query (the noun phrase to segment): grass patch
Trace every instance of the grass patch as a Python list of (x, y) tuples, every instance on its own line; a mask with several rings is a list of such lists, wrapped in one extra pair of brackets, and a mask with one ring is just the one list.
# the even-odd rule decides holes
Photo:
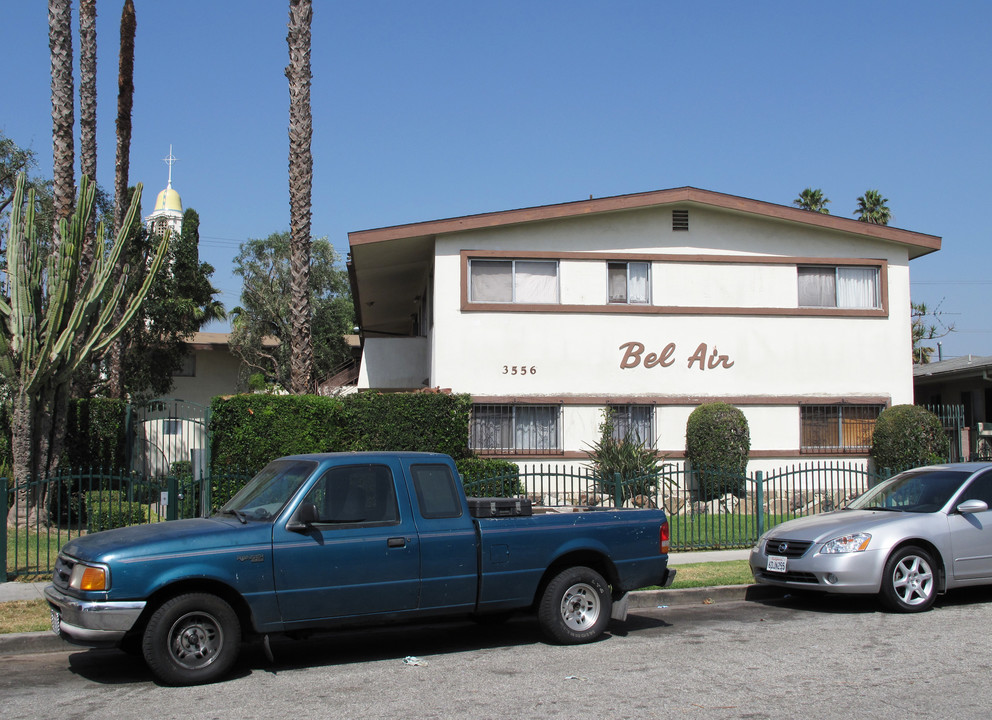
[(0, 634), (44, 631), (51, 629), (49, 606), (44, 600), (26, 600), (0, 603)]
[(12, 530), (7, 528), (6, 568), (9, 580), (39, 580), (51, 576), (60, 548), (71, 540), (85, 534), (85, 531), (59, 529), (55, 527)]
[[(673, 550), (688, 550), (742, 548), (750, 548), (759, 536), (756, 517), (749, 515), (728, 513), (722, 514), (678, 515), (668, 516), (671, 532), (671, 546)], [(795, 515), (774, 515), (766, 514), (764, 521), (764, 530), (796, 517)]]

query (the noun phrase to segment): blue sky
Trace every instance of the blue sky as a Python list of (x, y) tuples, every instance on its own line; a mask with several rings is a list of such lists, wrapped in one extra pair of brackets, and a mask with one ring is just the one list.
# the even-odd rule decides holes
[[(807, 185), (824, 189), (832, 214), (850, 217), (865, 189), (878, 188), (889, 201), (895, 227), (943, 236), (943, 250), (911, 263), (913, 299), (941, 309), (958, 330), (943, 339), (943, 356), (992, 355), (992, 282), (987, 214), (992, 148), (988, 123), (992, 114), (992, 3), (860, 2), (604, 2), (314, 1), (313, 44), (314, 185), (313, 234), (328, 237), (344, 256), (350, 230), (688, 185), (788, 205)], [(166, 182), (169, 144), (177, 157), (172, 184), (201, 217), (201, 258), (216, 266), (214, 280), (228, 309), (239, 303), (240, 281), (230, 270), (240, 242), (288, 229), (286, 31), (288, 3), (275, 0), (136, 0), (138, 23), (131, 181), (143, 181), (145, 214)], [(37, 152), (41, 174), (51, 175), (49, 67), (45, 2), (5, 3), (0, 13), (0, 45), (9, 61), (0, 81), (0, 130)], [(112, 190), (119, 12), (123, 1), (98, 0), (98, 180)]]

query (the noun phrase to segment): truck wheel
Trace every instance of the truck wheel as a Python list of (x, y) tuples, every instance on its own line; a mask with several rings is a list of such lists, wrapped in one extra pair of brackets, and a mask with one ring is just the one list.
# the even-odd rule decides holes
[(194, 593), (175, 597), (162, 604), (152, 615), (145, 630), (142, 643), (143, 655), (153, 674), (163, 683), (171, 685), (190, 685), (210, 682), (225, 674), (231, 667), (238, 656), (241, 640), (240, 622), (231, 606), (219, 597), (209, 594)]
[(563, 644), (578, 644), (592, 641), (604, 632), (609, 622), (612, 608), (612, 597), (607, 583), (599, 573), (587, 567), (573, 567), (562, 571), (551, 580), (544, 591), (538, 609), (538, 618), (542, 631), (551, 641)]

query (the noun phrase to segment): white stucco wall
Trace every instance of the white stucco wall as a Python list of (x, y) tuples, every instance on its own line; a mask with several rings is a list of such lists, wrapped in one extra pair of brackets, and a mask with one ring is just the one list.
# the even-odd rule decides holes
[(195, 375), (191, 377), (174, 377), (174, 387), (168, 397), (202, 405), (209, 406), (213, 396), (235, 394), (240, 390), (238, 386), (240, 366), (240, 360), (228, 350), (215, 350), (194, 350), (195, 364)]

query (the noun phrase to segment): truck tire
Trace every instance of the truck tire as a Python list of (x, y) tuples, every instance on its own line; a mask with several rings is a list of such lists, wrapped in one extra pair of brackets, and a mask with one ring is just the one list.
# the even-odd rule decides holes
[(151, 615), (143, 636), (142, 649), (145, 660), (155, 677), (167, 685), (192, 685), (210, 682), (224, 675), (231, 668), (239, 653), (241, 641), (241, 628), (237, 615), (228, 603), (215, 595), (199, 593), (176, 596), (165, 602)]
[(589, 642), (599, 637), (606, 629), (609, 623), (612, 609), (612, 599), (609, 587), (602, 576), (590, 568), (579, 566), (562, 570), (548, 584), (541, 598), (538, 609), (538, 619), (542, 631), (549, 640), (561, 644), (577, 644)]

